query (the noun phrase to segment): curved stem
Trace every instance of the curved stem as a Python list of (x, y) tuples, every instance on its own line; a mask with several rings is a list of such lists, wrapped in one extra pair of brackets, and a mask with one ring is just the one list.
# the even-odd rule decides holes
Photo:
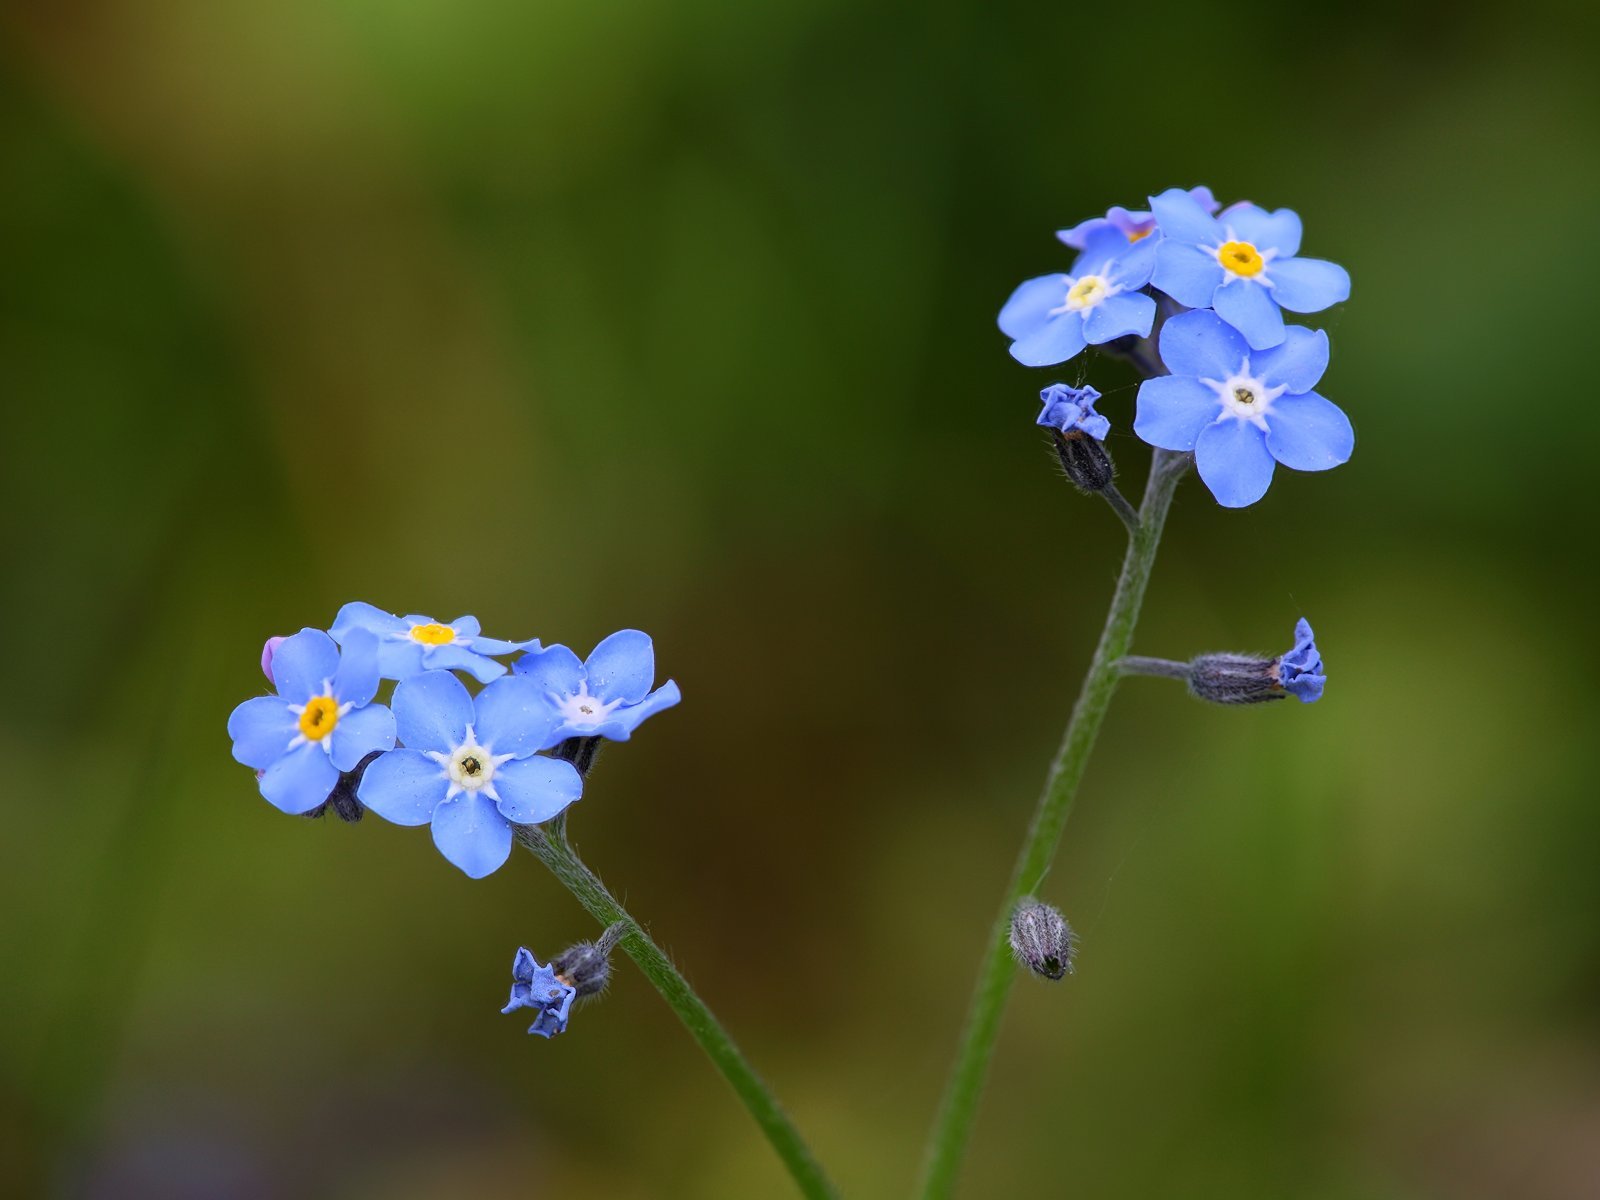
[(1140, 675), (1161, 677), (1187, 681), (1191, 674), (1190, 664), (1166, 659), (1129, 655), (1125, 655), (1118, 662), (1118, 667), (1122, 675)]
[(1007, 950), (1007, 933), (1015, 903), (1038, 888), (1050, 866), (1095, 741), (1120, 675), (1119, 662), (1129, 648), (1167, 515), (1177, 484), (1192, 460), (1189, 455), (1156, 450), (1141, 507), (1139, 525), (1133, 530), (1103, 631), (1019, 854), (985, 950), (957, 1058), (944, 1094), (929, 1145), (920, 1194), (927, 1200), (944, 1200), (954, 1189), (997, 1037), (1002, 1013), (1017, 972)]
[(602, 925), (624, 924), (620, 946), (658, 990), (749, 1111), (788, 1170), (802, 1194), (812, 1200), (833, 1200), (837, 1193), (786, 1114), (723, 1027), (664, 952), (607, 889), (601, 880), (579, 857), (566, 838), (563, 821), (558, 820), (545, 827), (519, 826), (517, 839), (534, 854)]

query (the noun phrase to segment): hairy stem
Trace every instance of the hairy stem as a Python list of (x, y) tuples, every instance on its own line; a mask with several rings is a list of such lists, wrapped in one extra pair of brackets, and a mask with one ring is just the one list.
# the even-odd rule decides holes
[(1130, 646), (1166, 518), (1178, 482), (1192, 460), (1189, 455), (1157, 450), (1104, 628), (1060, 746), (1053, 761), (989, 937), (958, 1052), (929, 1143), (920, 1193), (926, 1200), (942, 1200), (954, 1191), (1006, 1003), (1017, 972), (1007, 950), (1007, 932), (1016, 902), (1037, 890), (1049, 869), (1094, 744), (1120, 675), (1119, 663)]
[(1126, 527), (1131, 535), (1137, 534), (1139, 525), (1139, 517), (1138, 513), (1115, 485), (1111, 483), (1100, 493)]
[(1191, 666), (1187, 663), (1151, 657), (1127, 655), (1118, 660), (1119, 671), (1124, 675), (1140, 675), (1161, 677), (1187, 681), (1191, 673)]
[(787, 1115), (721, 1024), (660, 947), (611, 894), (596, 874), (581, 860), (566, 838), (565, 822), (559, 818), (545, 827), (526, 826), (517, 828), (517, 837), (603, 926), (624, 925), (620, 945), (667, 1002), (746, 1107), (793, 1178), (802, 1195), (813, 1200), (829, 1200), (838, 1194)]

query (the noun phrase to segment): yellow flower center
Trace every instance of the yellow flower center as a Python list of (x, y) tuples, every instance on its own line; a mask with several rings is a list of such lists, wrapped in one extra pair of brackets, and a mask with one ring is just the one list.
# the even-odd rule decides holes
[(1218, 259), (1222, 266), (1236, 275), (1244, 277), (1254, 277), (1264, 268), (1264, 260), (1254, 245), (1246, 242), (1229, 241), (1222, 244), (1217, 251)]
[(455, 631), (449, 626), (436, 623), (414, 625), (409, 633), (416, 642), (426, 645), (442, 645), (452, 643), (455, 638)]
[(319, 741), (332, 732), (338, 721), (338, 705), (333, 698), (326, 696), (317, 696), (310, 699), (299, 717), (299, 728), (303, 736), (309, 741)]
[(1104, 297), (1100, 294), (1104, 289), (1105, 285), (1100, 277), (1091, 275), (1082, 278), (1072, 285), (1067, 296), (1068, 307), (1079, 309), (1092, 306)]
[(1153, 227), (1150, 228), (1138, 229), (1128, 234), (1128, 239), (1130, 244), (1135, 243), (1150, 235), (1153, 231)]

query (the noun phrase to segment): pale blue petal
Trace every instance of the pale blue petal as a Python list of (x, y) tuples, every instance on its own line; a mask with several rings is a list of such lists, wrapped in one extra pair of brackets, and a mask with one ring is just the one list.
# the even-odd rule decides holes
[(1274, 469), (1274, 461), (1261, 431), (1250, 423), (1231, 418), (1210, 425), (1202, 431), (1195, 445), (1196, 467), (1202, 479), (1221, 505), (1232, 508), (1244, 507), (1260, 499), (1269, 487)]
[(470, 648), (475, 652), (486, 655), (503, 655), (515, 652), (537, 649), (539, 645), (538, 639), (531, 639), (527, 641), (509, 641), (500, 639), (475, 636), (472, 640)]
[(230, 715), (227, 727), (229, 735), (233, 740), (232, 754), (237, 761), (256, 770), (265, 770), (287, 751), (289, 744), (299, 733), (297, 716), (290, 711), (288, 702), (278, 696), (252, 698), (237, 706)]
[(384, 754), (367, 767), (357, 788), (357, 796), (361, 803), (385, 819), (402, 826), (415, 826), (429, 823), (436, 809), (447, 793), (449, 784), (444, 767), (419, 751), (401, 748)]
[(1201, 431), (1218, 417), (1222, 409), (1217, 393), (1197, 379), (1187, 376), (1161, 376), (1144, 381), (1140, 386), (1136, 402), (1135, 433), (1148, 444), (1169, 450), (1184, 451), (1193, 449)]
[(1323, 260), (1297, 258), (1270, 264), (1267, 272), (1274, 285), (1274, 297), (1282, 307), (1298, 313), (1316, 312), (1348, 299), (1350, 292), (1350, 276), (1344, 268)]
[(627, 741), (642, 722), (654, 714), (674, 706), (681, 701), (681, 693), (674, 681), (669, 680), (638, 704), (620, 708), (612, 713), (609, 718), (592, 732), (616, 741)]
[(307, 742), (282, 756), (267, 769), (259, 782), (262, 795), (277, 808), (288, 814), (297, 815), (310, 811), (326, 801), (338, 778), (338, 772), (319, 743)]
[(1239, 333), (1210, 311), (1200, 310), (1180, 314), (1171, 318), (1163, 325), (1159, 339), (1160, 356), (1166, 367), (1175, 375), (1224, 380), (1236, 372), (1249, 356), (1249, 348)]
[(1285, 338), (1283, 317), (1280, 310), (1265, 287), (1247, 280), (1234, 278), (1216, 291), (1213, 304), (1217, 315), (1240, 332), (1253, 350), (1263, 350), (1280, 344)]
[(481, 632), (481, 624), (475, 616), (468, 615), (459, 617), (448, 624), (455, 633), (458, 639), (476, 639)]
[(368, 629), (358, 627), (349, 630), (342, 643), (339, 664), (333, 680), (333, 697), (342, 704), (347, 702), (360, 706), (368, 704), (376, 693), (380, 678), (378, 636)]
[(556, 816), (581, 796), (582, 778), (570, 762), (538, 755), (505, 763), (496, 769), (492, 783), (499, 797), (498, 809), (508, 821), (520, 825), (539, 824)]
[(313, 695), (323, 694), (327, 684), (334, 678), (339, 666), (339, 652), (332, 638), (322, 631), (306, 628), (284, 640), (275, 650), (273, 660), (273, 676), (279, 695), (292, 703), (301, 704)]
[(525, 675), (514, 675), (499, 679), (484, 687), (475, 700), (474, 732), (478, 742), (496, 754), (513, 754), (522, 756), (534, 753), (544, 745), (560, 720), (544, 689), (539, 682)]
[(1069, 286), (1067, 276), (1057, 273), (1031, 279), (1018, 286), (1004, 305), (999, 315), (999, 326), (1006, 335), (1015, 339), (1036, 331), (1048, 318), (1050, 311), (1063, 303)]
[(1284, 395), (1274, 401), (1266, 418), (1269, 428), (1266, 445), (1277, 461), (1290, 468), (1305, 471), (1327, 470), (1348, 461), (1353, 451), (1354, 433), (1347, 416), (1341, 409), (1316, 392), (1300, 395)]
[(1154, 321), (1157, 306), (1151, 297), (1135, 291), (1117, 294), (1102, 302), (1091, 310), (1084, 322), (1083, 329), (1085, 340), (1091, 344), (1099, 344), (1127, 335), (1148, 336)]
[(1195, 309), (1205, 309), (1211, 306), (1214, 294), (1224, 279), (1224, 270), (1213, 255), (1186, 243), (1164, 240), (1157, 247), (1155, 268), (1152, 279), (1154, 286), (1182, 304)]
[(390, 709), (382, 704), (370, 704), (353, 710), (339, 718), (332, 733), (329, 754), (336, 768), (341, 771), (352, 771), (364, 756), (374, 751), (388, 751), (394, 748), (396, 737), (396, 721)]
[(1301, 326), (1287, 326), (1285, 341), (1278, 346), (1251, 356), (1251, 371), (1269, 387), (1285, 386), (1290, 393), (1310, 392), (1326, 371), (1329, 359), (1329, 345), (1327, 335), (1322, 331), (1313, 331)]
[(427, 670), (460, 670), (469, 674), (481, 683), (486, 683), (505, 674), (507, 669), (504, 665), (476, 651), (476, 647), (468, 648), (453, 644), (423, 647), (422, 662)]
[(471, 878), (483, 878), (499, 868), (508, 858), (512, 842), (512, 829), (490, 799), (480, 792), (466, 792), (439, 805), (434, 813), (431, 827), (435, 844), (444, 856)]
[(1083, 332), (1083, 321), (1079, 313), (1069, 312), (1052, 318), (1033, 333), (1014, 342), (1009, 350), (1013, 357), (1026, 366), (1048, 366), (1065, 362), (1082, 351), (1086, 344)]
[(1301, 219), (1290, 209), (1280, 209), (1270, 213), (1256, 205), (1246, 203), (1232, 207), (1219, 221), (1220, 225), (1232, 229), (1236, 240), (1248, 242), (1260, 251), (1277, 250), (1279, 258), (1290, 258), (1298, 252), (1302, 234)]
[(1219, 226), (1189, 192), (1178, 188), (1170, 188), (1159, 195), (1150, 198), (1151, 211), (1155, 216), (1164, 239), (1169, 243), (1216, 244), (1221, 240)]
[(1156, 263), (1159, 238), (1148, 237), (1130, 246), (1125, 246), (1110, 271), (1110, 280), (1128, 291), (1137, 290), (1150, 282)]
[(352, 629), (365, 628), (379, 635), (407, 630), (408, 625), (397, 616), (363, 602), (353, 602), (343, 606), (338, 612), (330, 631), (335, 640), (341, 643)]
[(464, 685), (448, 671), (426, 671), (398, 684), (392, 697), (400, 741), (414, 750), (428, 750), (448, 753), (465, 742), (467, 725), (473, 721), (473, 703)]
[(537, 961), (529, 950), (524, 947), (519, 947), (514, 957), (513, 968), (513, 979), (526, 985), (531, 984), (534, 970), (538, 967)]
[(655, 666), (651, 637), (638, 630), (623, 630), (609, 636), (596, 646), (584, 663), (590, 693), (608, 702), (619, 699), (627, 703), (636, 703), (648, 693), (654, 680)]
[(517, 660), (513, 667), (515, 674), (535, 680), (546, 691), (563, 697), (577, 693), (585, 679), (582, 661), (566, 646), (557, 644), (529, 654)]
[(381, 677), (393, 680), (406, 680), (426, 670), (423, 660), (423, 646), (407, 636), (400, 639), (384, 637), (379, 644), (379, 667)]

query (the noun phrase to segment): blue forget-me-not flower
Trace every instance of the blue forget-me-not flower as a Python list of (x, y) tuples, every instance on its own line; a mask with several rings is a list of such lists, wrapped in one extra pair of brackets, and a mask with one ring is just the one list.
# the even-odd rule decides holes
[(549, 748), (570, 737), (601, 737), (624, 742), (646, 718), (678, 703), (682, 697), (677, 684), (670, 680), (651, 692), (655, 674), (653, 644), (648, 635), (636, 630), (623, 630), (606, 637), (582, 662), (567, 646), (555, 645), (525, 655), (514, 663), (515, 677), (537, 685), (554, 725), (543, 748)]
[(1056, 382), (1040, 392), (1043, 408), (1036, 421), (1038, 425), (1067, 433), (1079, 431), (1103, 442), (1110, 429), (1109, 419), (1095, 411), (1095, 405), (1102, 395), (1091, 386), (1076, 388)]
[(307, 628), (274, 644), (263, 662), (278, 694), (250, 699), (234, 708), (227, 724), (235, 759), (258, 771), (261, 794), (281, 811), (298, 816), (326, 802), (342, 772), (351, 771), (368, 753), (389, 750), (395, 745), (396, 719), (387, 706), (371, 703), (379, 684), (378, 641), (372, 633), (359, 630), (346, 639), (342, 652), (325, 632)]
[(1172, 374), (1145, 380), (1138, 391), (1134, 431), (1149, 444), (1174, 451), (1194, 451), (1198, 472), (1217, 500), (1226, 507), (1245, 507), (1262, 497), (1271, 482), (1275, 462), (1300, 471), (1321, 471), (1348, 461), (1355, 437), (1348, 418), (1337, 406), (1312, 390), (1327, 368), (1329, 353), (1327, 335), (1297, 326), (1289, 327), (1281, 344), (1267, 351), (1254, 352), (1240, 333), (1210, 311), (1190, 311), (1169, 319), (1162, 328), (1159, 343), (1161, 358)]
[(1300, 217), (1288, 208), (1270, 212), (1252, 204), (1237, 204), (1215, 219), (1188, 193), (1174, 187), (1151, 199), (1151, 207), (1162, 231), (1152, 280), (1154, 286), (1190, 308), (1213, 308), (1222, 319), (1239, 331), (1254, 350), (1268, 349), (1284, 341), (1285, 329), (1281, 308), (1302, 314), (1320, 311), (1349, 298), (1350, 278), (1345, 269), (1331, 262), (1297, 257), (1302, 231)]
[(1156, 313), (1155, 301), (1140, 290), (1150, 281), (1156, 260), (1156, 239), (1147, 238), (1132, 244), (1118, 228), (1108, 225), (1089, 237), (1070, 274), (1052, 274), (1028, 280), (1015, 290), (1002, 309), (998, 321), (1001, 330), (1014, 340), (1009, 352), (1026, 366), (1046, 366), (1066, 362), (1091, 344), (1101, 344), (1127, 335), (1148, 336)]
[(398, 683), (392, 701), (402, 748), (385, 754), (368, 766), (357, 793), (362, 804), (387, 820), (402, 825), (430, 824), (436, 847), (451, 862), (472, 878), (487, 876), (507, 861), (512, 841), (512, 825), (538, 824), (551, 819), (580, 797), (582, 782), (572, 764), (535, 754), (548, 740), (556, 721), (537, 683), (510, 676), (488, 683), (474, 699), (449, 671), (427, 671)]
[(341, 643), (353, 629), (368, 629), (379, 639), (379, 668), (383, 678), (403, 681), (425, 670), (442, 669), (464, 670), (483, 684), (506, 674), (507, 668), (490, 656), (537, 648), (538, 641), (514, 642), (481, 636), (479, 620), (467, 615), (445, 624), (422, 615), (396, 616), (363, 602), (351, 602), (340, 609), (331, 628), (332, 637)]
[[(1154, 212), (1129, 210), (1120, 206), (1112, 206), (1103, 217), (1090, 218), (1069, 229), (1058, 231), (1057, 236), (1067, 246), (1080, 250), (1085, 249), (1088, 243), (1109, 228), (1120, 232), (1128, 243), (1133, 243), (1160, 232)], [(1209, 214), (1216, 213), (1219, 205), (1210, 189), (1204, 185), (1188, 189), (1188, 195)]]
[(1277, 660), (1276, 673), (1281, 688), (1305, 703), (1311, 703), (1321, 698), (1326, 682), (1324, 666), (1314, 639), (1313, 629), (1304, 617), (1296, 623), (1294, 646)]
[(509, 1003), (501, 1010), (505, 1015), (523, 1008), (536, 1008), (537, 1014), (527, 1033), (549, 1038), (566, 1031), (570, 1010), (577, 993), (575, 988), (558, 977), (554, 967), (539, 964), (527, 948), (518, 948), (512, 968), (513, 980)]

